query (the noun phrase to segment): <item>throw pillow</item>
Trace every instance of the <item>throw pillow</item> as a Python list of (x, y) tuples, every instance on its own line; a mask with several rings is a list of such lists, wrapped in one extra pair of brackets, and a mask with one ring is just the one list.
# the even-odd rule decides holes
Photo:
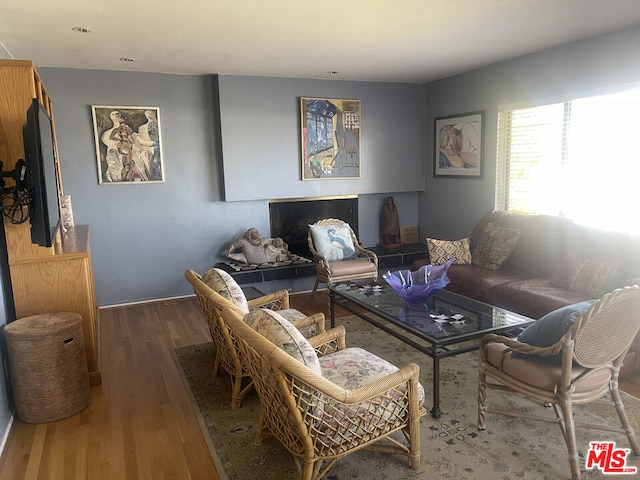
[(487, 223), (476, 245), (471, 248), (472, 259), (472, 263), (480, 267), (495, 270), (499, 269), (508, 259), (519, 241), (522, 232), (518, 229), (497, 226), (492, 223)]
[(245, 313), (249, 313), (249, 307), (245, 295), (241, 288), (233, 278), (226, 271), (216, 268), (210, 268), (202, 277), (202, 281), (206, 284), (213, 290), (238, 307)]
[(292, 324), (276, 312), (268, 309), (259, 309), (253, 310), (244, 316), (244, 322), (272, 343), (285, 351), (294, 358), (321, 376), (322, 372), (316, 352), (309, 342), (304, 337)]
[(614, 262), (597, 261), (590, 259), (580, 258), (570, 253), (566, 253), (562, 258), (549, 284), (587, 295), (596, 298), (600, 297), (612, 289), (615, 285), (618, 271), (618, 264)]
[[(530, 325), (517, 337), (518, 341), (531, 345), (543, 347), (547, 347), (553, 345), (561, 339), (564, 334), (568, 331), (578, 318), (592, 306), (597, 300), (588, 300), (583, 302), (578, 303), (559, 308), (545, 315)], [(511, 354), (513, 358), (519, 358), (542, 361), (546, 363), (557, 364), (561, 364), (561, 354), (546, 357), (515, 352)]]
[(470, 248), (470, 239), (466, 238), (458, 240), (442, 240), (431, 238), (426, 238), (430, 262), (433, 265), (439, 265), (443, 264), (451, 258), (455, 258), (453, 264), (470, 264), (472, 259)]
[(355, 257), (355, 250), (353, 242), (351, 238), (350, 229), (347, 225), (309, 225), (315, 250), (323, 257), (330, 261), (338, 261)]

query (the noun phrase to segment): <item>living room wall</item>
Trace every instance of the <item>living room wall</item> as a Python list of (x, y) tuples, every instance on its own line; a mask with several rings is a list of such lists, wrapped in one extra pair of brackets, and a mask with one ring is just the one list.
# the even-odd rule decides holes
[[(419, 222), (425, 235), (449, 239), (466, 237), (483, 214), (493, 209), (495, 195), (497, 116), (499, 105), (525, 101), (547, 99), (578, 92), (591, 92), (629, 84), (640, 86), (640, 63), (633, 60), (640, 45), (640, 26), (532, 54), (427, 84), (427, 152), (426, 187), (419, 200)], [(433, 177), (434, 148), (434, 117), (485, 110), (484, 153), (485, 165), (483, 179)]]
[[(187, 267), (202, 272), (224, 258), (222, 254), (230, 242), (249, 227), (257, 227), (265, 237), (269, 234), (268, 199), (308, 197), (321, 195), (360, 194), (359, 219), (360, 239), (366, 246), (378, 243), (378, 215), (385, 195), (395, 195), (403, 225), (417, 224), (418, 190), (424, 190), (423, 160), (424, 156), (424, 88), (418, 85), (288, 79), (174, 75), (50, 68), (37, 69), (53, 101), (64, 189), (71, 197), (76, 224), (89, 224), (97, 301), (102, 306), (187, 295), (193, 292), (182, 274)], [(160, 184), (98, 185), (91, 105), (159, 107), (166, 182)], [(362, 99), (362, 178), (357, 180), (301, 181), (299, 171), (299, 112), (297, 105), (299, 95)]]

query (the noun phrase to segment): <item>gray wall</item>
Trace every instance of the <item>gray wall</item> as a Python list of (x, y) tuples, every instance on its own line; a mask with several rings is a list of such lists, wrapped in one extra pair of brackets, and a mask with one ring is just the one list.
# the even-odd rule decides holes
[[(53, 102), (65, 194), (71, 194), (75, 224), (90, 224), (97, 302), (102, 306), (184, 295), (193, 293), (182, 274), (187, 267), (203, 271), (222, 259), (221, 252), (243, 231), (255, 225), (265, 237), (269, 234), (268, 199), (360, 193), (359, 223), (361, 240), (366, 246), (378, 243), (378, 217), (383, 195), (392, 194), (397, 200), (403, 225), (417, 224), (418, 191), (424, 190), (423, 155), (424, 88), (416, 85), (262, 78), (189, 76), (47, 68), (38, 69)], [(91, 105), (147, 105), (160, 107), (165, 184), (98, 185), (94, 139), (91, 120)], [(297, 105), (299, 95), (362, 99), (363, 177), (357, 180), (300, 181), (299, 160), (299, 111)], [(218, 109), (218, 96), (223, 107)]]
[[(640, 47), (640, 26), (610, 34), (548, 50), (427, 84), (427, 151), (426, 187), (419, 200), (419, 223), (425, 235), (440, 238), (459, 238), (468, 236), (472, 228), (484, 213), (494, 208), (497, 114), (499, 105), (565, 95), (571, 93), (591, 91), (634, 83), (640, 85), (640, 62), (636, 61), (637, 52)], [(485, 109), (484, 153), (485, 165), (483, 179), (433, 178), (434, 146), (434, 117), (469, 112)]]
[[(335, 195), (352, 193), (407, 192), (424, 190), (424, 86), (404, 84), (353, 82), (252, 77), (220, 76), (220, 99), (225, 187), (226, 200), (247, 200), (271, 198)], [(300, 97), (349, 98), (361, 100), (361, 179), (323, 180), (300, 181)]]

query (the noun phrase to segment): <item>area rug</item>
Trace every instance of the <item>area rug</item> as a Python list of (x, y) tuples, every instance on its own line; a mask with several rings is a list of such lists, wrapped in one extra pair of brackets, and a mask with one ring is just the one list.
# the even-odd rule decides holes
[[(441, 408), (444, 413), (440, 419), (424, 416), (421, 423), (422, 466), (415, 470), (408, 468), (405, 456), (363, 451), (358, 452), (339, 460), (326, 476), (326, 480), (449, 479), (463, 480), (480, 479), (503, 480), (521, 479), (542, 480), (571, 478), (566, 449), (559, 426), (487, 414), (487, 431), (477, 431), (477, 351), (441, 360)], [(257, 397), (253, 391), (244, 398), (240, 409), (232, 409), (230, 402), (230, 380), (225, 374), (214, 376), (211, 372), (216, 349), (211, 343), (175, 348), (174, 356), (199, 417), (204, 435), (221, 478), (229, 480), (296, 480), (298, 476), (290, 454), (274, 439), (265, 439), (260, 447), (253, 444), (260, 405)], [(431, 409), (432, 375), (431, 359), (356, 317), (347, 317), (338, 321), (347, 327), (347, 346), (362, 346), (400, 367), (412, 361), (421, 366), (421, 381), (427, 393), (427, 409)], [(617, 416), (612, 405), (606, 402), (576, 408), (575, 421), (617, 424)], [(500, 392), (488, 391), (488, 398), (491, 404), (518, 408), (553, 417), (553, 411), (539, 404)], [(590, 441), (615, 441), (617, 448), (629, 448), (625, 435), (579, 429), (577, 433), (582, 462)], [(640, 400), (623, 393), (626, 410), (636, 431), (640, 430)], [(583, 479), (604, 478), (598, 469), (583, 471)], [(629, 455), (626, 466), (640, 466), (639, 458)]]

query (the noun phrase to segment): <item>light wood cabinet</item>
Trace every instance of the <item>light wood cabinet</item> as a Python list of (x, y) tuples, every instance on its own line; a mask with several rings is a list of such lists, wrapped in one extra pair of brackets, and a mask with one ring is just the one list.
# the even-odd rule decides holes
[[(55, 244), (47, 248), (31, 243), (29, 222), (16, 225), (4, 218), (4, 225), (16, 314), (18, 318), (40, 313), (63, 311), (77, 312), (82, 316), (84, 341), (91, 384), (101, 384), (98, 349), (98, 334), (97, 315), (89, 239), (89, 226), (76, 226), (57, 236)], [(31, 61), (18, 60), (0, 60), (0, 157), (4, 170), (12, 170), (17, 160), (24, 157), (22, 127), (26, 120), (26, 112), (33, 98), (38, 98), (47, 110), (53, 122), (54, 146), (57, 150), (55, 127), (52, 103)], [(63, 195), (62, 180), (58, 163), (58, 194)]]

